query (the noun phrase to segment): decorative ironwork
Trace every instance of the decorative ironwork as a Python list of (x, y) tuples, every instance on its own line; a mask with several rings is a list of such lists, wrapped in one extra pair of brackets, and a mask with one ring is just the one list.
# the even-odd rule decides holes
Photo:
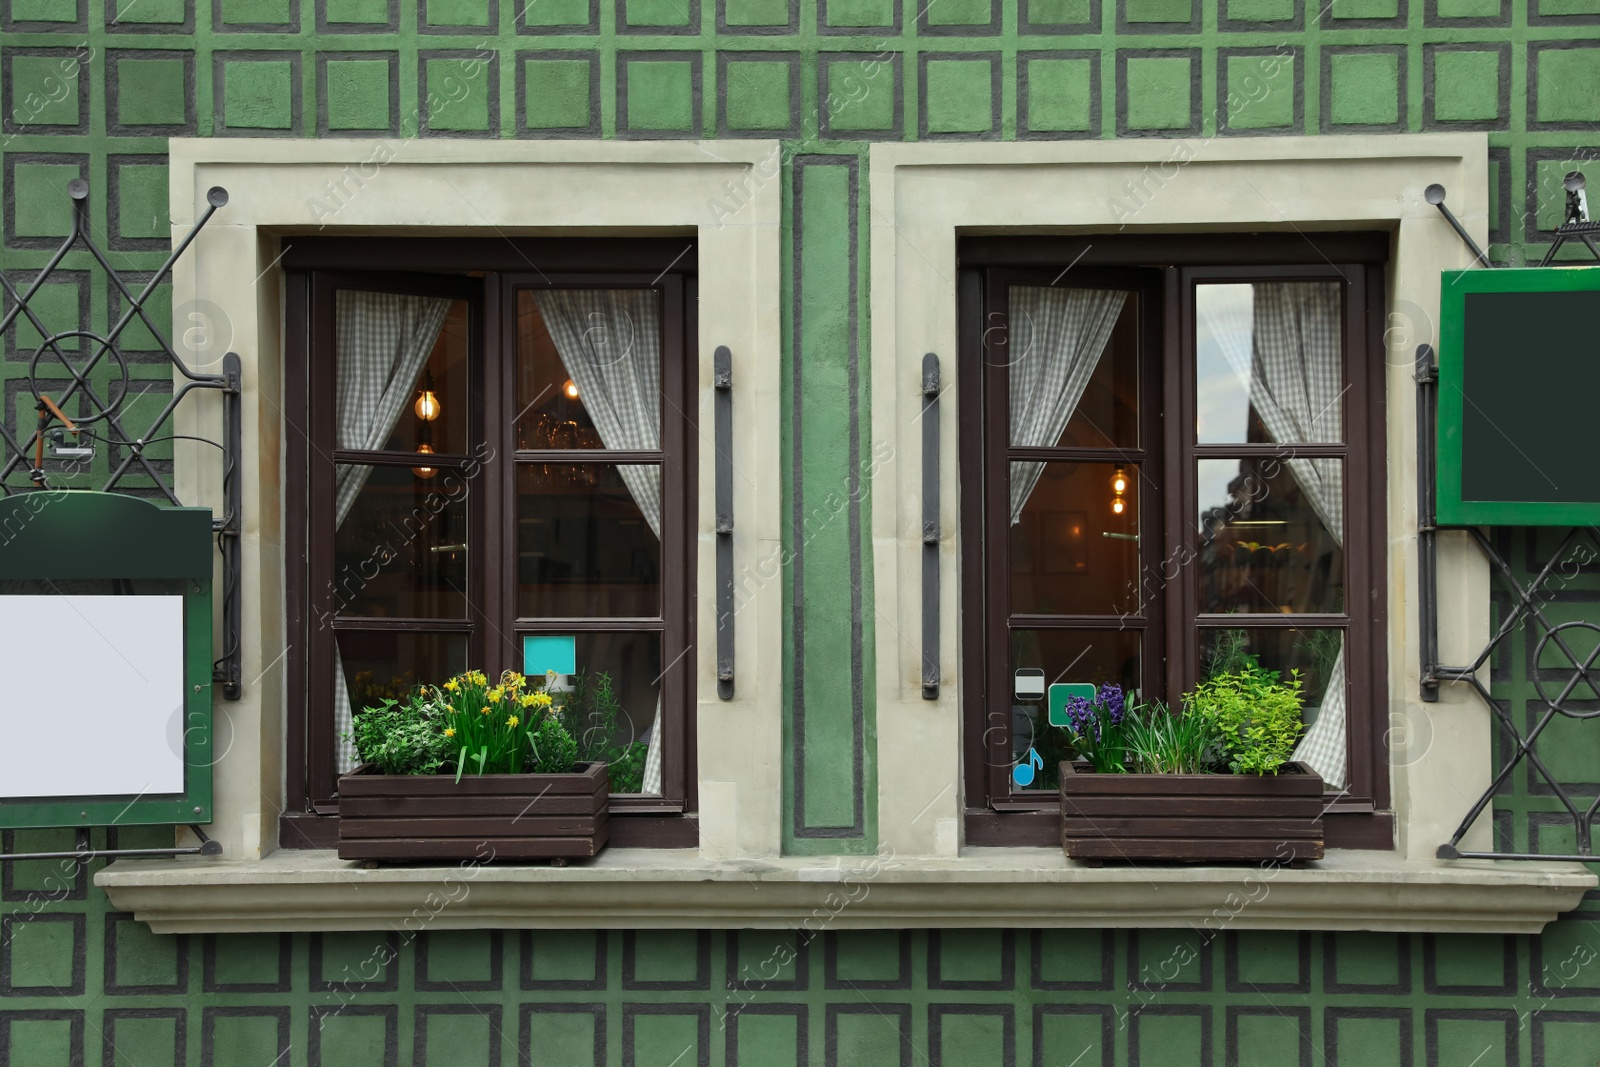
[[(1572, 527), (1530, 583), (1520, 582), (1513, 568), (1481, 527), (1440, 527), (1436, 521), (1436, 453), (1438, 394), (1438, 369), (1433, 347), (1421, 344), (1416, 352), (1415, 377), (1417, 384), (1419, 552), (1419, 622), (1421, 630), (1421, 699), (1435, 703), (1442, 683), (1465, 684), (1482, 699), (1505, 738), (1507, 757), (1482, 795), (1472, 805), (1448, 842), (1437, 848), (1441, 859), (1489, 859), (1597, 862), (1591, 835), (1600, 806), (1600, 794), (1590, 803), (1574, 797), (1540, 757), (1536, 745), (1549, 726), (1562, 719), (1584, 720), (1600, 717), (1592, 705), (1600, 695), (1600, 624), (1580, 619), (1553, 623), (1541, 608), (1547, 586), (1570, 551), (1583, 537), (1595, 538), (1592, 528)], [(1506, 585), (1513, 603), (1486, 646), (1465, 666), (1446, 666), (1438, 661), (1437, 533), (1442, 529), (1464, 530), (1490, 563), (1492, 574)], [(1462, 850), (1459, 843), (1523, 764), (1541, 779), (1573, 823), (1576, 852), (1571, 854)], [(1528, 659), (1527, 670), (1544, 710), (1525, 732), (1479, 678), (1479, 672), (1512, 635), (1528, 625), (1543, 631)], [(1600, 260), (1600, 250), (1590, 236), (1600, 232), (1600, 224), (1588, 222), (1581, 175), (1567, 175), (1567, 219), (1542, 264), (1547, 267), (1565, 239), (1576, 236)], [(1481, 263), (1494, 266), (1446, 207), (1444, 187), (1431, 184), (1424, 197), (1442, 213)], [(1571, 670), (1554, 693), (1540, 676), (1542, 658), (1550, 647), (1565, 655)], [(1579, 631), (1594, 634), (1594, 650), (1579, 656), (1570, 639)], [(1589, 702), (1590, 709), (1568, 705)]]
[[(226, 700), (241, 697), (241, 460), (240, 359), (233, 351), (223, 357), (221, 374), (199, 373), (182, 358), (146, 306), (211, 217), (229, 201), (225, 188), (214, 187), (207, 192), (207, 209), (154, 274), (133, 286), (111, 263), (91, 235), (88, 182), (76, 178), (66, 185), (72, 208), (71, 232), (29, 282), (18, 282), (0, 271), (0, 286), (8, 305), (0, 315), (0, 337), (24, 320), (42, 339), (28, 360), (26, 384), (35, 401), (36, 425), (26, 438), (0, 421), (0, 495), (52, 488), (48, 458), (72, 461), (81, 470), (96, 444), (103, 447), (109, 473), (96, 489), (158, 498), (174, 506), (182, 504), (148, 449), (184, 439), (216, 447), (222, 454), (223, 515), (212, 520), (222, 565), (223, 648), (212, 672)], [(51, 329), (31, 304), (73, 251), (87, 252), (102, 268), (123, 309), (103, 335), (81, 322), (66, 330)], [(131, 432), (129, 359), (118, 342), (137, 320), (182, 381), (147, 427)], [(173, 416), (186, 397), (198, 389), (222, 393), (222, 440), (174, 432)], [(71, 379), (58, 394), (48, 394), (40, 374), (47, 368), (46, 379)], [(64, 410), (76, 398), (80, 412), (70, 419)], [(12, 478), (21, 470), (31, 484), (19, 485)], [(144, 475), (150, 484), (134, 485), (132, 475)]]

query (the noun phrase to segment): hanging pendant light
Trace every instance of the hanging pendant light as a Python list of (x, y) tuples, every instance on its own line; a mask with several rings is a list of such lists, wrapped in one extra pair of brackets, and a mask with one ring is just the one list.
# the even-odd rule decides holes
[[(412, 467), (413, 474), (420, 479), (429, 479), (435, 476), (437, 469), (430, 466)], [(435, 451), (428, 442), (424, 442), (416, 448), (419, 455), (433, 455)]]

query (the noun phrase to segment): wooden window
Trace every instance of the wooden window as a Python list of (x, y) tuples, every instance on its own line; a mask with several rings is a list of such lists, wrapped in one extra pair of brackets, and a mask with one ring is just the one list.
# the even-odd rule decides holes
[[(1014, 671), (1043, 668), (1047, 682), (1116, 683), (1146, 699), (1172, 701), (1234, 656), (1253, 654), (1267, 668), (1302, 672), (1309, 724), (1303, 754), (1329, 780), (1327, 832), (1330, 846), (1392, 848), (1382, 724), (1386, 718), (1383, 360), (1380, 341), (1385, 237), (1335, 234), (1292, 238), (968, 239), (961, 244), (963, 616), (968, 842), (1054, 844), (1056, 765), (1063, 756), (1063, 732), (1047, 725), (1044, 705), (1013, 700)], [(1017, 786), (1011, 771), (1033, 748), (1046, 764), (1028, 788)]]
[(338, 775), (354, 763), (354, 751), (340, 737), (359, 708), (470, 667), (522, 670), (525, 637), (572, 637), (580, 675), (608, 677), (618, 712), (616, 741), (643, 744), (639, 781), (612, 799), (614, 843), (671, 846), (694, 844), (693, 648), (695, 457), (694, 258), (681, 241), (379, 240), (361, 242), (302, 239), (290, 250), (285, 375), (285, 511), (290, 634), (289, 811), (281, 822), (286, 846), (326, 845), (336, 831)]

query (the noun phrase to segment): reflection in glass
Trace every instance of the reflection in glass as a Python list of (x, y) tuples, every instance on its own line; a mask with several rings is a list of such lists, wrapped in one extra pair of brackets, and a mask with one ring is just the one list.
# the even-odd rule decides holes
[(523, 290), (517, 293), (517, 448), (523, 450), (558, 449), (659, 449), (660, 403), (660, 325), (659, 294), (653, 290)]
[(1195, 288), (1196, 340), (1197, 440), (1201, 443), (1322, 443), (1342, 441), (1342, 285), (1336, 281), (1201, 284)]
[[(1011, 464), (1013, 502), (1024, 485), (1030, 486), (1010, 527), (1010, 611), (1015, 614), (1125, 614), (1139, 611), (1139, 468), (1137, 464), (1087, 463), (1015, 463)], [(1120, 495), (1114, 490), (1118, 472), (1126, 486)], [(1113, 505), (1121, 500), (1121, 512)]]
[(337, 366), (336, 437), (339, 449), (418, 451), (424, 445), (437, 454), (464, 454), (468, 452), (470, 322), (468, 302), (402, 294), (339, 289), (335, 297)]
[(518, 615), (525, 618), (598, 616), (655, 617), (661, 613), (661, 545), (655, 530), (659, 524), (659, 468), (652, 465), (581, 464), (523, 464), (517, 466), (517, 571)]
[(1010, 322), (1006, 345), (990, 351), (988, 359), (1008, 364), (1010, 407), (1010, 442), (1017, 447), (1138, 447), (1138, 298), (1136, 293), (1108, 290), (1013, 285), (1009, 290)]
[[(568, 725), (579, 744), (579, 759), (607, 761), (614, 793), (660, 793), (659, 764), (661, 690), (664, 682), (660, 632), (606, 632), (575, 634), (576, 674), (562, 680), (571, 687)], [(693, 670), (691, 659), (685, 655), (672, 665), (672, 670)], [(653, 770), (648, 755), (656, 748)]]
[(341, 485), (359, 485), (353, 502), (336, 531), (334, 548), (333, 609), (341, 617), (464, 618), (467, 610), (468, 555), (467, 486), (450, 470), (436, 478), (420, 481), (409, 467), (337, 466)]
[[(1119, 684), (1128, 694), (1136, 694), (1141, 686), (1141, 660), (1142, 630), (1020, 629), (1011, 631), (1011, 671), (1030, 667), (1044, 670), (1047, 685), (1059, 683)], [(1048, 699), (1035, 704), (1013, 704), (1011, 752), (1015, 762), (1025, 762), (1030, 745), (1044, 762), (1029, 790), (1054, 790), (1059, 782), (1059, 761), (1071, 758), (1071, 747), (1065, 730), (1048, 725)]]
[(1202, 680), (1223, 672), (1237, 670), (1253, 658), (1262, 668), (1279, 672), (1284, 680), (1289, 679), (1291, 671), (1299, 670), (1306, 722), (1315, 722), (1321, 708), (1335, 700), (1343, 703), (1346, 686), (1343, 663), (1344, 630), (1335, 629), (1243, 628), (1213, 629), (1200, 630), (1200, 675)]
[(1257, 459), (1198, 460), (1198, 565), (1193, 568), (1200, 612), (1342, 613), (1345, 609), (1344, 557), (1342, 547), (1342, 459), (1280, 459), (1267, 457)]

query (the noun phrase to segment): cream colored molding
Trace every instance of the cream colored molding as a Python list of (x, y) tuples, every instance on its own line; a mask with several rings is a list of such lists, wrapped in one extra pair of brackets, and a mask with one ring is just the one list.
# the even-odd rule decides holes
[[(1431, 182), (1446, 185), (1451, 206), (1480, 244), (1487, 244), (1488, 146), (1483, 133), (1354, 137), (1216, 138), (993, 144), (880, 144), (871, 147), (872, 454), (895, 456), (876, 474), (872, 515), (877, 628), (877, 712), (881, 839), (903, 855), (955, 856), (961, 847), (962, 765), (959, 546), (958, 412), (963, 402), (956, 373), (956, 241), (959, 233), (1146, 233), (1376, 229), (1392, 235), (1388, 282), (1387, 384), (1389, 708), (1375, 710), (1376, 727), (1393, 739), (1392, 789), (1401, 857), (1425, 868), (1491, 779), (1490, 712), (1470, 693), (1448, 686), (1436, 705), (1418, 700), (1418, 625), (1415, 603), (1416, 473), (1412, 365), (1416, 343), (1433, 340), (1441, 270), (1471, 266), (1470, 254), (1422, 192)], [(927, 351), (941, 356), (945, 387), (941, 406), (941, 670), (943, 683), (937, 703), (921, 699), (920, 645), (919, 620), (921, 554), (920, 367)], [(1440, 536), (1440, 644), (1444, 662), (1467, 662), (1488, 639), (1488, 567), (1460, 533)], [(1488, 845), (1486, 817), (1467, 840)]]
[[(174, 269), (175, 342), (204, 370), (230, 348), (242, 356), (244, 437), (244, 699), (217, 703), (216, 817), (209, 831), (226, 849), (215, 873), (273, 852), (283, 795), (283, 743), (287, 713), (282, 542), (282, 442), (298, 420), (283, 411), (281, 388), (282, 317), (279, 260), (296, 235), (697, 235), (699, 254), (699, 424), (712, 424), (712, 352), (726, 344), (733, 356), (737, 529), (734, 536), (735, 576), (759, 576), (781, 542), (779, 457), (772, 430), (780, 422), (780, 155), (777, 141), (690, 143), (406, 141), (401, 139), (282, 141), (204, 138), (171, 141), (170, 206), (174, 244), (205, 208), (208, 188), (223, 185), (231, 196)], [(752, 578), (739, 584), (736, 699), (717, 700), (714, 661), (714, 449), (702, 446), (699, 456), (697, 726), (702, 847), (709, 858), (775, 856), (780, 844), (781, 583)], [(220, 469), (212, 457), (178, 449), (178, 492), (187, 501), (220, 503)], [(215, 397), (196, 396), (181, 433), (217, 424)]]
[(611, 849), (587, 865), (568, 867), (359, 868), (324, 852), (281, 851), (259, 863), (214, 866), (196, 862), (118, 861), (95, 875), (115, 907), (163, 934), (305, 930), (395, 930), (410, 936), (425, 929), (510, 928), (773, 928), (811, 931), (863, 928), (984, 927), (1177, 927), (1212, 933), (1244, 929), (1392, 930), (1532, 934), (1576, 904), (1597, 879), (1579, 866), (1460, 863), (1443, 869), (1371, 853), (1336, 853), (1310, 869), (1201, 868), (1085, 869), (1070, 863), (1056, 849), (974, 849), (954, 859), (877, 857), (805, 858), (710, 862), (690, 851)]

